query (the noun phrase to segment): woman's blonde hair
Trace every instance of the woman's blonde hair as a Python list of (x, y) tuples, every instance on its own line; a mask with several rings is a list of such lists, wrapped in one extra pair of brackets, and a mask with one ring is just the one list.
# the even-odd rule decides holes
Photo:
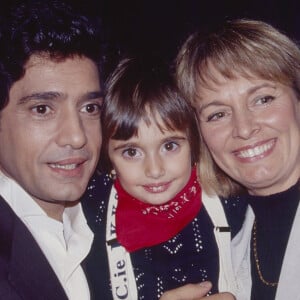
[[(199, 92), (200, 88), (207, 87), (212, 83), (218, 83), (217, 79), (213, 75), (215, 71), (219, 72), (222, 76), (228, 79), (233, 79), (239, 76), (248, 77), (257, 77), (263, 79), (275, 81), (293, 88), (299, 100), (300, 98), (300, 51), (296, 43), (272, 26), (262, 21), (239, 19), (240, 20), (229, 21), (222, 27), (212, 32), (205, 34), (198, 32), (191, 35), (186, 41), (181, 48), (176, 59), (176, 77), (179, 88), (185, 97), (194, 104), (200, 101)], [(209, 192), (213, 191), (222, 196), (227, 197), (241, 192), (244, 188), (232, 179), (219, 168), (214, 161), (202, 137), (200, 139), (200, 163), (199, 174), (202, 186)]]

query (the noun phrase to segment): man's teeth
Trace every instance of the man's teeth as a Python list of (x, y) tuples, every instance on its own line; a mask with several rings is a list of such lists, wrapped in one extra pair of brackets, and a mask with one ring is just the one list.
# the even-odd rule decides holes
[(251, 158), (262, 154), (267, 151), (272, 147), (274, 142), (272, 140), (272, 142), (259, 146), (255, 147), (255, 148), (242, 151), (239, 152), (238, 156), (244, 158)]
[(70, 170), (75, 169), (77, 164), (68, 164), (64, 165), (56, 164), (51, 164), (51, 167), (54, 168), (62, 169), (66, 170)]

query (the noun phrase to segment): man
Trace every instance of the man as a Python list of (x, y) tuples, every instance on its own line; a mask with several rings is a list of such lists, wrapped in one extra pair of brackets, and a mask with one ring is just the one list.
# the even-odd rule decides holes
[(53, 300), (70, 299), (78, 299), (83, 300), (93, 298), (84, 269), (84, 260), (89, 252), (93, 239), (93, 235), (87, 224), (78, 200), (84, 191), (98, 161), (101, 143), (100, 110), (102, 103), (102, 95), (98, 67), (101, 56), (100, 42), (96, 25), (92, 25), (92, 20), (80, 15), (60, 1), (41, 1), (15, 7), (2, 23), (0, 42), (0, 234), (0, 299), (10, 300), (25, 299), (49, 299)]

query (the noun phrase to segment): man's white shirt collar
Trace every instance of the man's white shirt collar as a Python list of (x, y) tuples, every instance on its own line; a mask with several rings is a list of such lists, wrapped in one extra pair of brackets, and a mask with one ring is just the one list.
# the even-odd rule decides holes
[(13, 179), (9, 178), (0, 171), (0, 194), (10, 206), (16, 214), (25, 224), (41, 248), (65, 289), (70, 299), (89, 299), (89, 295), (87, 283), (82, 269), (80, 265), (83, 260), (89, 253), (93, 239), (93, 234), (88, 226), (82, 210), (80, 202), (73, 206), (65, 208), (63, 215), (63, 223), (48, 217), (46, 213), (20, 185), (16, 183)]

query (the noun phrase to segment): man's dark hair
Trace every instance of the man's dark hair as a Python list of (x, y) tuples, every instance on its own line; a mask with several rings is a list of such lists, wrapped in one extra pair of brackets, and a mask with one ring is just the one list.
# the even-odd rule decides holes
[(50, 0), (45, 1), (35, 1), (25, 2), (11, 7), (5, 15), (1, 16), (0, 23), (0, 108), (1, 111), (7, 103), (9, 91), (13, 83), (22, 78), (25, 72), (25, 65), (32, 54), (46, 54), (51, 59), (59, 61), (75, 55), (87, 57), (96, 63), (100, 70), (103, 65), (104, 58), (104, 46), (103, 35), (100, 20), (94, 15), (84, 14), (77, 9), (62, 1)]

